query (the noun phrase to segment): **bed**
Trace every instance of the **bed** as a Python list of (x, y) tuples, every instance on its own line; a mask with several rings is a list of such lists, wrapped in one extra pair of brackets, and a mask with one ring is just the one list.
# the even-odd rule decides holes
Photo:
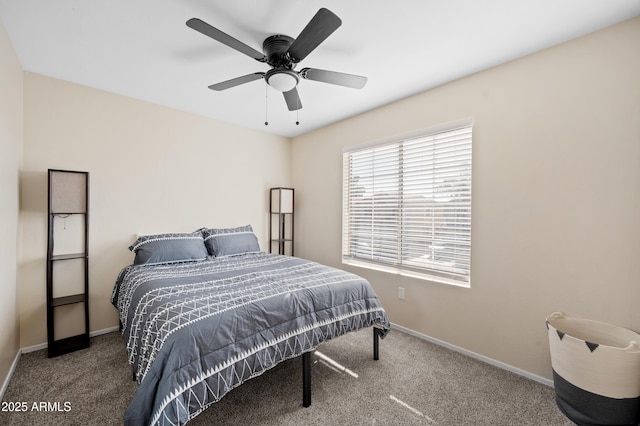
[(139, 237), (130, 248), (135, 254), (134, 263), (121, 270), (114, 287), (111, 302), (118, 309), (122, 332), (134, 378), (139, 386), (125, 414), (125, 425), (173, 425), (186, 423), (234, 388), (285, 360), (303, 355), (303, 405), (310, 405), (310, 354), (320, 343), (362, 328), (374, 327), (374, 357), (377, 357), (377, 339), (384, 336), (391, 327), (387, 315), (369, 283), (357, 275), (299, 258), (261, 252), (251, 226), (237, 228), (217, 229), (204, 228), (190, 234), (159, 234)]

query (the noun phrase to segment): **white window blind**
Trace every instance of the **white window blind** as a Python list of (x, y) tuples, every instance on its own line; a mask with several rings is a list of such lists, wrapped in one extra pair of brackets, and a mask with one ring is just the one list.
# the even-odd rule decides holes
[(470, 285), (472, 129), (470, 125), (397, 141), (353, 150), (343, 153), (343, 263), (352, 264), (466, 286)]

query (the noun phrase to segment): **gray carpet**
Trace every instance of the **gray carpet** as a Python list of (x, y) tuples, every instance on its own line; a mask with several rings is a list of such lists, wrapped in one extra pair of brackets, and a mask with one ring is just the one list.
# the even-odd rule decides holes
[[(552, 388), (486, 364), (404, 333), (394, 330), (380, 343), (380, 361), (372, 361), (372, 330), (362, 330), (323, 344), (317, 350), (338, 363), (337, 367), (317, 354), (313, 356), (312, 379), (312, 406), (304, 409), (301, 402), (301, 358), (290, 360), (239, 387), (191, 421), (189, 425), (507, 425), (572, 425), (556, 407)], [(92, 338), (90, 348), (48, 360), (44, 350), (23, 355), (3, 399), (3, 408), (7, 409), (10, 402), (27, 402), (27, 412), (0, 412), (0, 425), (120, 425), (128, 403), (136, 389), (126, 358), (125, 346), (119, 333), (111, 333)], [(37, 407), (56, 411), (38, 411), (34, 409), (34, 401)]]

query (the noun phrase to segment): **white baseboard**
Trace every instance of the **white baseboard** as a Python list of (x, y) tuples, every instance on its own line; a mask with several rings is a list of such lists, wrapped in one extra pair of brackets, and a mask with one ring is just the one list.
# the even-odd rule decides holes
[(111, 327), (94, 331), (90, 333), (90, 337), (94, 337), (99, 335), (106, 334), (117, 331), (119, 331), (119, 326), (115, 326)]
[[(43, 343), (23, 348), (19, 351), (24, 354), (48, 348), (48, 344), (45, 342)], [(94, 337), (100, 335), (120, 330), (118, 326), (114, 326), (116, 327), (111, 327), (103, 329), (90, 332), (90, 337)]]
[[(4, 395), (14, 373), (18, 363), (21, 355), (24, 354), (48, 348), (47, 342), (39, 344), (22, 348), (18, 351), (16, 355), (9, 371), (0, 390), (0, 399), (4, 398)], [(112, 327), (103, 329), (90, 332), (90, 337), (94, 337), (99, 335), (106, 334), (112, 332), (119, 331), (119, 326)]]
[(444, 341), (393, 323), (391, 327), (408, 334), (463, 354), (475, 359), (522, 376), (553, 388), (553, 381), (549, 379), (536, 375), (527, 371), (476, 353), (461, 347), (449, 343)]
[(23, 348), (20, 349), (20, 353), (24, 354), (37, 351), (42, 349), (46, 349), (48, 346), (47, 342), (35, 345)]
[(21, 355), (21, 351), (18, 351), (10, 368), (0, 391), (0, 400), (4, 400), (4, 395), (6, 391), (17, 366)]

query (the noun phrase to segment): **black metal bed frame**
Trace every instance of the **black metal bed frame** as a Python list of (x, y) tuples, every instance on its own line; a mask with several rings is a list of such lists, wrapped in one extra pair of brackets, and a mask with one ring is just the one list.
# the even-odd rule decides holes
[[(303, 374), (302, 373), (303, 396), (303, 406), (306, 408), (311, 405), (311, 357), (313, 350), (302, 354)], [(379, 341), (381, 330), (377, 327), (373, 325), (373, 358), (375, 361), (379, 360)], [(135, 371), (132, 372), (133, 380), (134, 382), (136, 379)], [(122, 330), (122, 324), (120, 321), (120, 330)]]
[[(311, 406), (311, 355), (313, 351), (302, 353), (303, 375), (302, 373), (303, 395), (303, 405), (305, 408)], [(377, 361), (379, 358), (379, 339), (381, 331), (378, 327), (374, 326), (373, 329), (373, 359)]]

